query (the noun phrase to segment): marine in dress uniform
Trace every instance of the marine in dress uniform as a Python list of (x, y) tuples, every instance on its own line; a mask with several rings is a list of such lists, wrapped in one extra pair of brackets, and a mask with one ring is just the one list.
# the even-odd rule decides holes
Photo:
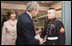
[(55, 17), (54, 19), (50, 19), (45, 23), (43, 33), (42, 31), (41, 38), (44, 38), (46, 34), (46, 42), (43, 44), (48, 45), (65, 45), (65, 32), (64, 27), (62, 22), (58, 20), (57, 21)]

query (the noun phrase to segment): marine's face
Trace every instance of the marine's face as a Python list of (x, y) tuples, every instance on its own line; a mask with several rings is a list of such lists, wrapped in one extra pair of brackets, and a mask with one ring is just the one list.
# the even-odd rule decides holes
[(55, 10), (48, 10), (48, 19), (52, 19), (55, 18)]

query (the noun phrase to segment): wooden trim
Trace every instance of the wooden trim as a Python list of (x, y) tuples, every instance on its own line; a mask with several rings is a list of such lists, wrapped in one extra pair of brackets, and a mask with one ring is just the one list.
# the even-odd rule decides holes
[(58, 11), (59, 11), (63, 9), (61, 8), (57, 9), (55, 10)]

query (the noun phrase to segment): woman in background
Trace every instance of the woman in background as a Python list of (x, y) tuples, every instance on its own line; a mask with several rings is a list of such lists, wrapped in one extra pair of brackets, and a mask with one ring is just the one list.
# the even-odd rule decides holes
[(16, 27), (17, 22), (16, 17), (16, 13), (17, 15), (16, 11), (11, 9), (11, 11), (10, 9), (7, 13), (9, 17), (9, 20), (5, 22), (4, 23), (2, 30), (2, 38), (1, 45), (15, 45), (16, 41), (17, 34)]

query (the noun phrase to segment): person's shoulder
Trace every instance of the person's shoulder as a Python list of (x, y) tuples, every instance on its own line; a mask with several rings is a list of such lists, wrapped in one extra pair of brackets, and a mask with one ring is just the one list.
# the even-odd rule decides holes
[(25, 11), (24, 13), (19, 16), (18, 18), (24, 20), (28, 18), (27, 14), (28, 15)]
[(9, 22), (9, 20), (8, 20), (4, 22), (4, 25), (7, 25)]
[(18, 17), (22, 17), (28, 14), (25, 12), (23, 13)]
[(24, 13), (19, 16), (17, 17), (19, 18), (23, 17), (25, 13)]
[(61, 24), (62, 24), (62, 21), (58, 20), (56, 20), (56, 23)]

